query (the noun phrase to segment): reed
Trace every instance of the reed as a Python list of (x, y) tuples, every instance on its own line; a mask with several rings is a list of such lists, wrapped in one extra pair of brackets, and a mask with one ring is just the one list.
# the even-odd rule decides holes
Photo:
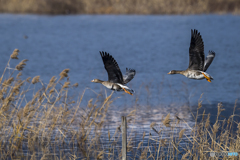
[[(3, 71), (0, 87), (0, 159), (106, 159), (121, 159), (121, 142), (121, 126), (116, 127), (114, 132), (107, 129), (109, 110), (111, 104), (114, 100), (113, 93), (102, 99), (100, 95), (89, 100), (86, 106), (80, 106), (84, 97), (85, 91), (78, 97), (71, 97), (69, 93), (79, 84), (71, 84), (68, 74), (70, 70), (66, 69), (61, 72), (59, 76), (53, 76), (50, 80), (48, 84), (44, 84), (41, 80), (40, 76), (35, 76), (30, 82), (30, 77), (25, 80), (20, 79), (24, 68), (20, 66), (22, 73), (16, 67), (15, 69), (7, 68), (5, 70), (10, 70), (9, 74)], [(209, 152), (240, 152), (240, 123), (235, 119), (239, 119), (239, 115), (235, 115), (236, 105), (234, 107), (233, 113), (230, 117), (222, 119), (220, 114), (224, 111), (224, 107), (220, 102), (217, 107), (218, 111), (214, 124), (210, 123), (211, 114), (199, 113), (202, 106), (202, 101), (198, 102), (197, 114), (193, 115), (196, 123), (193, 125), (188, 124), (184, 119), (170, 113), (166, 115), (157, 121), (149, 124), (149, 132), (139, 133), (139, 128), (136, 129), (132, 128), (138, 121), (138, 114), (135, 108), (127, 113), (128, 132), (128, 141), (127, 145), (128, 159), (211, 159)], [(7, 65), (18, 56), (15, 52), (10, 58)], [(17, 64), (21, 66), (26, 65), (24, 60)], [(14, 71), (19, 73), (15, 77), (12, 77)], [(230, 158), (239, 160), (239, 156)], [(230, 157), (223, 157), (224, 160)], [(233, 127), (238, 125), (238, 129)], [(137, 135), (140, 139), (136, 140)]]
[(202, 14), (215, 13), (220, 14), (227, 13), (240, 14), (240, 0), (230, 0), (226, 1), (222, 0), (154, 0), (150, 1), (146, 0), (103, 0), (99, 1), (95, 0), (67, 0), (69, 1), (61, 0), (23, 0), (0, 0), (0, 12), (9, 13), (23, 13), (46, 14)]

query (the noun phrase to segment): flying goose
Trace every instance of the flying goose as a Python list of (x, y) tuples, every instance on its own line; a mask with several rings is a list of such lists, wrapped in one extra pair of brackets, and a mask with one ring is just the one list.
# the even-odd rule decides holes
[(212, 62), (215, 56), (215, 52), (213, 51), (209, 51), (208, 55), (205, 60), (204, 49), (204, 45), (200, 32), (194, 29), (195, 30), (191, 30), (191, 39), (189, 51), (189, 66), (186, 70), (182, 71), (174, 70), (171, 71), (167, 74), (181, 74), (187, 77), (187, 78), (200, 80), (205, 78), (208, 82), (212, 82), (210, 81), (214, 79), (206, 72), (206, 71)]
[(100, 54), (102, 58), (105, 68), (108, 74), (108, 81), (103, 81), (98, 79), (94, 79), (90, 82), (100, 83), (109, 89), (116, 91), (124, 91), (129, 94), (132, 95), (133, 95), (134, 91), (126, 86), (125, 85), (133, 79), (136, 73), (137, 72), (133, 69), (130, 69), (126, 68), (126, 74), (123, 76), (121, 71), (116, 61), (109, 53), (101, 51)]

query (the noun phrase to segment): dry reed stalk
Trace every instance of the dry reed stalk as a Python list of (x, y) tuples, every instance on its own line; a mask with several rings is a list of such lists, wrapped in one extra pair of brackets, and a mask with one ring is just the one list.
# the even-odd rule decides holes
[(143, 132), (143, 136), (142, 139), (144, 139), (146, 134), (147, 133)]
[(138, 145), (137, 150), (142, 146), (143, 142), (141, 141)]
[(186, 129), (182, 129), (179, 133), (179, 139), (181, 139)]
[(147, 159), (148, 148), (145, 148), (141, 153), (140, 159), (145, 160), (143, 159)]
[(127, 116), (128, 117), (134, 116), (136, 114), (136, 110), (132, 110)]
[(189, 157), (190, 150), (189, 150), (182, 156), (181, 160), (183, 160), (187, 159), (188, 155)]
[(158, 134), (160, 133), (153, 127), (152, 126), (153, 131)]
[[(218, 109), (217, 118), (219, 117), (222, 111), (226, 110), (222, 108), (224, 107), (223, 106), (222, 103), (218, 103), (218, 107), (217, 105)], [(217, 120), (218, 120), (219, 119), (217, 119)]]
[(104, 151), (101, 151), (97, 156), (97, 160), (99, 160), (104, 158)]

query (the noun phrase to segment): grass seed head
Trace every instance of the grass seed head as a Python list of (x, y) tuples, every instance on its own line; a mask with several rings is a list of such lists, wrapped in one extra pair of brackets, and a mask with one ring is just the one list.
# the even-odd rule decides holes
[(49, 92), (50, 95), (55, 92), (55, 89), (53, 87)]
[(35, 84), (39, 82), (40, 80), (40, 76), (35, 76), (32, 80), (32, 84)]
[(17, 58), (19, 50), (17, 49), (15, 49), (11, 55), (11, 57), (10, 55), (11, 59), (18, 59), (18, 56)]
[(17, 95), (20, 93), (20, 89), (21, 87), (24, 83), (24, 81), (18, 80), (16, 84), (15, 82), (15, 85), (12, 90), (12, 93), (16, 93), (14, 94)]
[(144, 140), (146, 134), (144, 130), (143, 137)]
[(62, 88), (64, 89), (65, 88), (69, 88), (70, 82), (65, 82)]
[(0, 100), (4, 100), (3, 92), (0, 90)]
[(222, 108), (224, 107), (221, 102), (217, 104), (219, 105), (216, 107), (218, 107), (218, 111), (217, 118), (221, 113), (221, 112), (225, 110), (225, 109)]
[(210, 124), (210, 114), (209, 112), (207, 119), (206, 118), (205, 128), (208, 128)]
[(216, 122), (213, 126), (213, 133), (217, 133), (219, 128), (219, 124)]
[(92, 103), (93, 99), (91, 99), (88, 101), (88, 105), (86, 105), (90, 108), (94, 105)]
[(168, 114), (164, 120), (163, 123), (166, 127), (170, 127), (170, 114)]
[(185, 131), (185, 129), (182, 129), (179, 133), (179, 139), (181, 139)]
[(16, 69), (20, 71), (20, 70), (24, 70), (23, 69), (26, 64), (25, 62), (29, 61), (26, 59), (22, 60), (16, 67)]
[(69, 69), (64, 69), (60, 74), (60, 80), (61, 80), (66, 77), (68, 77), (68, 72), (71, 70)]
[(76, 87), (77, 88), (78, 87), (78, 83), (76, 83), (72, 85), (72, 87)]
[(50, 84), (56, 83), (55, 82), (57, 78), (54, 76), (50, 79)]
[(46, 89), (47, 90), (52, 87), (53, 87), (55, 82), (56, 82), (57, 79), (54, 75), (50, 80), (48, 85)]
[(19, 72), (16, 77), (16, 79), (20, 79), (20, 76), (22, 76), (22, 72)]
[(157, 123), (153, 122), (150, 124), (150, 128), (153, 128), (156, 124)]
[(10, 85), (14, 80), (14, 78), (12, 77), (6, 80), (4, 80), (4, 82), (2, 84), (3, 87), (6, 87)]
[(29, 83), (32, 83), (30, 81), (31, 77), (29, 77), (25, 80)]

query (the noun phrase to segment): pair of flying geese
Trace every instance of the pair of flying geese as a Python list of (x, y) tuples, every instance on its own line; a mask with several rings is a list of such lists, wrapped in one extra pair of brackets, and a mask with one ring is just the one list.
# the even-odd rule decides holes
[[(189, 51), (189, 65), (187, 69), (182, 71), (178, 70), (173, 70), (168, 73), (169, 74), (181, 74), (187, 77), (187, 78), (201, 80), (201, 79), (205, 79), (210, 82), (214, 78), (210, 76), (206, 71), (212, 62), (215, 56), (215, 52), (211, 51), (210, 50), (208, 55), (205, 60), (204, 50), (204, 46), (202, 38), (200, 34), (197, 30), (193, 29), (195, 30), (191, 30), (191, 39)], [(103, 81), (98, 79), (94, 79), (90, 82), (100, 83), (109, 89), (116, 91), (124, 91), (129, 94), (133, 96), (134, 91), (125, 85), (133, 79), (136, 73), (135, 69), (130, 69), (126, 68), (126, 74), (123, 76), (121, 71), (116, 61), (109, 53), (105, 52), (100, 52), (105, 68), (108, 74), (108, 81)]]

